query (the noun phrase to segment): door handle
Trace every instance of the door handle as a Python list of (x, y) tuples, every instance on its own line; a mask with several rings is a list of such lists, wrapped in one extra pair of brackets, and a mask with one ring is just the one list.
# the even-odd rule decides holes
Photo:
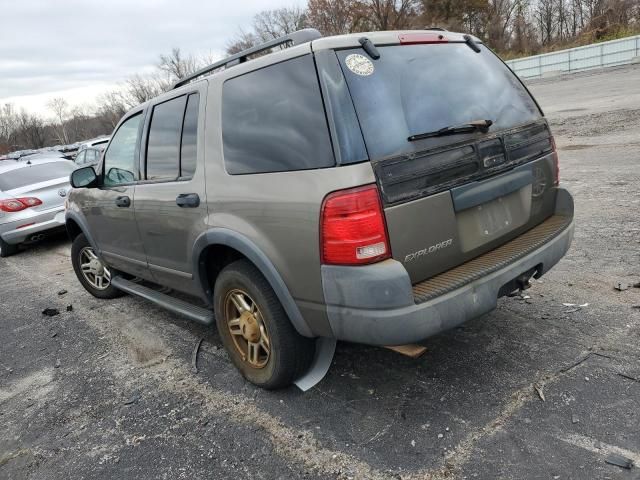
[(130, 197), (126, 196), (120, 196), (116, 198), (115, 202), (117, 207), (127, 208), (130, 207), (131, 203)]
[(176, 199), (176, 203), (179, 207), (184, 208), (197, 208), (200, 204), (200, 199), (197, 193), (190, 193), (188, 194), (180, 194)]

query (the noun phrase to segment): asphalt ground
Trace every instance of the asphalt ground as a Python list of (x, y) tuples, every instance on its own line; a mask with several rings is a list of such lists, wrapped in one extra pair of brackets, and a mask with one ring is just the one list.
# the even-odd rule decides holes
[[(445, 478), (640, 479), (640, 307), (640, 288), (615, 291), (614, 284), (640, 282), (640, 65), (535, 81), (528, 84), (551, 121), (560, 153), (562, 184), (573, 192), (576, 204), (576, 236), (568, 256), (521, 297), (502, 298), (496, 311), (423, 342), (428, 351), (416, 361), (381, 348), (339, 343), (331, 371), (319, 385), (304, 394), (295, 388), (270, 393), (246, 383), (233, 369), (216, 332), (174, 316), (134, 296), (105, 302), (91, 297), (77, 282), (69, 260), (70, 244), (64, 236), (54, 237), (0, 262), (0, 479), (118, 478), (159, 479), (202, 478), (364, 478), (441, 479)], [(639, 465), (628, 470), (604, 462), (609, 454), (620, 454)], [(193, 346), (204, 336), (196, 374), (192, 369)], [(40, 313), (50, 306), (61, 311), (51, 318)]]

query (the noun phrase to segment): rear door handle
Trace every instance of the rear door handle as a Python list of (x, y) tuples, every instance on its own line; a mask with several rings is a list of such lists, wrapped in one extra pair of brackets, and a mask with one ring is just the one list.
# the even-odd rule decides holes
[(200, 204), (200, 199), (197, 193), (190, 193), (188, 194), (180, 194), (176, 199), (176, 203), (179, 207), (184, 208), (197, 208)]
[(117, 206), (122, 208), (126, 208), (130, 207), (131, 203), (130, 197), (126, 196), (120, 196), (116, 198), (115, 202)]

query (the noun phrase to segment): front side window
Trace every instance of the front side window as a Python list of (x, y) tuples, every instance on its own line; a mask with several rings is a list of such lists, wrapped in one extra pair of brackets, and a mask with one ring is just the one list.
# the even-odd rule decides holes
[(105, 154), (104, 163), (104, 182), (105, 186), (111, 186), (133, 182), (139, 179), (138, 170), (138, 163), (136, 153), (140, 123), (142, 118), (141, 112), (123, 122), (113, 138), (109, 147)]
[(179, 169), (180, 138), (186, 99), (184, 95), (157, 105), (153, 109), (148, 138), (146, 164), (146, 179), (151, 180), (175, 180), (180, 176)]
[(223, 85), (222, 114), (222, 128), (225, 164), (228, 174), (262, 173), (322, 168), (335, 165), (332, 147), (313, 58), (309, 54), (273, 65), (227, 80)]

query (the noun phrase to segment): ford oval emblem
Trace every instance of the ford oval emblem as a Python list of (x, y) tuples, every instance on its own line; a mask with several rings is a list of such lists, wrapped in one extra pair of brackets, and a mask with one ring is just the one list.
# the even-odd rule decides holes
[(61, 197), (66, 197), (67, 193), (68, 192), (64, 189), (59, 189), (58, 191), (58, 195)]

